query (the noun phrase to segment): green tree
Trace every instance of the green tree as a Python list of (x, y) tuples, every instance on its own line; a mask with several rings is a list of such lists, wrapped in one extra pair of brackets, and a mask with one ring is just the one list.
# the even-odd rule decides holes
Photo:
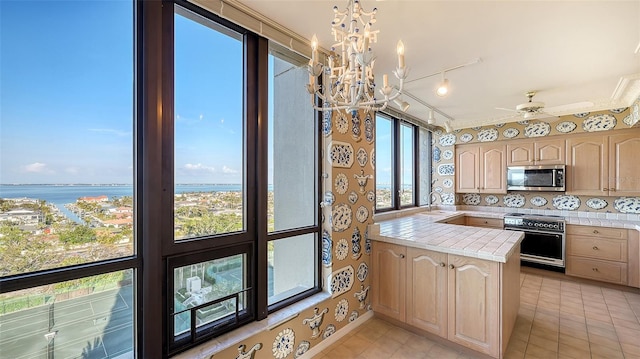
[(52, 253), (52, 245), (43, 240), (42, 236), (31, 236), (28, 232), (24, 231), (13, 225), (3, 224), (0, 227), (0, 276), (12, 274), (31, 272), (50, 267), (51, 263), (55, 262), (55, 258)]
[(97, 236), (95, 230), (87, 226), (83, 225), (76, 225), (72, 229), (61, 232), (59, 236), (59, 240), (64, 243), (73, 245), (78, 244), (90, 243), (96, 240)]

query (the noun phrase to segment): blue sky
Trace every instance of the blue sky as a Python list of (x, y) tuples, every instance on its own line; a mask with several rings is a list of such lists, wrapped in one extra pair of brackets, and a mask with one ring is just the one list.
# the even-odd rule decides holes
[[(131, 1), (104, 1), (0, 1), (1, 86), (0, 93), (0, 183), (133, 183), (133, 6)], [(176, 183), (241, 183), (242, 147), (242, 44), (236, 40), (176, 15), (176, 113)], [(226, 56), (219, 56), (224, 47)]]

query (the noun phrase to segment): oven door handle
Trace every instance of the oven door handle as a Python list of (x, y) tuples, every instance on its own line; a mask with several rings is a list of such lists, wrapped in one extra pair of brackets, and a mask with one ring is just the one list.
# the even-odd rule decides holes
[(552, 232), (526, 229), (509, 227), (504, 227), (503, 230), (520, 231), (526, 233), (537, 233), (541, 234), (554, 235), (558, 238), (561, 238), (564, 234), (565, 233)]

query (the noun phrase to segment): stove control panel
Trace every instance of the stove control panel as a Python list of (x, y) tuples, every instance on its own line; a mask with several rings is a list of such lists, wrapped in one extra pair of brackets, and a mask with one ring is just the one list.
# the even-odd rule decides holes
[(564, 232), (564, 221), (555, 220), (547, 220), (539, 218), (532, 219), (524, 217), (504, 217), (504, 225), (509, 228), (514, 229), (550, 231), (557, 232)]

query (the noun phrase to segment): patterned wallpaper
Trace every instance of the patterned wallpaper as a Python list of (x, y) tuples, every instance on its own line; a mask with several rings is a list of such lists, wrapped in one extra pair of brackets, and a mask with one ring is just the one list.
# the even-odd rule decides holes
[(367, 226), (372, 223), (373, 207), (375, 202), (374, 179), (375, 154), (374, 145), (375, 114), (359, 111), (354, 117), (350, 113), (326, 111), (324, 115), (322, 126), (323, 180), (321, 184), (324, 195), (322, 206), (323, 217), (322, 256), (324, 286), (330, 288), (331, 298), (300, 313), (294, 318), (270, 330), (261, 332), (244, 341), (215, 354), (214, 358), (278, 358), (297, 358), (349, 323), (370, 310), (369, 289), (370, 242), (366, 240)]
[(578, 113), (561, 117), (558, 121), (550, 123), (539, 121), (522, 121), (511, 123), (461, 129), (448, 134), (440, 130), (434, 132), (432, 143), (433, 158), (432, 167), (433, 174), (432, 181), (433, 188), (440, 196), (433, 195), (434, 203), (446, 205), (457, 205), (503, 207), (548, 210), (559, 210), (640, 214), (640, 197), (609, 197), (575, 196), (549, 192), (514, 192), (506, 194), (455, 194), (455, 145), (459, 144), (554, 136), (585, 132), (612, 131), (634, 127), (640, 127), (640, 97), (629, 108), (615, 109), (590, 113)]

